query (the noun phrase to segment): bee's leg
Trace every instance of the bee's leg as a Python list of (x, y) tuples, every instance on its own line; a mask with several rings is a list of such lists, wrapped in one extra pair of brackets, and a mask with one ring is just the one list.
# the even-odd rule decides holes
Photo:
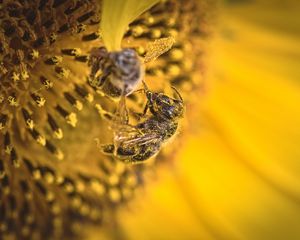
[(149, 89), (145, 82), (146, 81), (142, 81), (144, 88), (145, 93), (148, 100), (147, 104), (150, 109), (151, 109), (151, 108), (153, 104), (153, 99), (152, 101), (153, 97), (153, 94)]
[(101, 117), (109, 121), (112, 121), (114, 118), (115, 117), (114, 114), (111, 113), (103, 109), (101, 105), (99, 104), (95, 104), (95, 108), (96, 108)]
[(101, 149), (102, 153), (109, 155), (112, 155), (114, 152), (115, 148), (113, 144), (108, 144), (104, 145), (100, 145), (99, 148)]
[(139, 92), (145, 93), (145, 89), (138, 89), (133, 92), (134, 93), (141, 93)]
[(134, 115), (134, 117), (138, 120), (142, 119), (146, 115), (149, 108), (148, 103), (147, 103), (144, 108), (143, 112), (141, 113), (136, 112), (131, 110), (130, 112)]
[(149, 103), (148, 101), (144, 108), (142, 115), (143, 116), (145, 116), (149, 108)]
[(95, 77), (95, 75), (90, 75), (89, 79), (88, 80), (89, 84), (93, 87), (99, 90), (100, 89), (101, 89), (105, 82), (109, 74), (110, 73), (103, 73), (102, 75)]

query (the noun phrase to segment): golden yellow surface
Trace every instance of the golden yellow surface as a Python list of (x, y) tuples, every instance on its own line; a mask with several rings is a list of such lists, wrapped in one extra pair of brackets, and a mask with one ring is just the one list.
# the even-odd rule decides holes
[(112, 1), (108, 0), (103, 0), (103, 5), (101, 21), (100, 26), (100, 30), (102, 33), (103, 41), (107, 49), (111, 51), (121, 50), (121, 44), (122, 38), (127, 29), (129, 24), (133, 21), (140, 15), (147, 10), (156, 3), (159, 1), (157, 0), (145, 0), (141, 1), (137, 0), (116, 0)]
[[(247, 239), (251, 240), (300, 239), (300, 71), (299, 64), (300, 56), (299, 33), (300, 19), (299, 15), (300, 5), (299, 1), (234, 1), (238, 3), (220, 4), (217, 23), (217, 30), (210, 44), (206, 95), (199, 102), (197, 112), (198, 120), (190, 123), (192, 132), (185, 138), (173, 167), (160, 169), (153, 183), (142, 190), (136, 200), (118, 214), (119, 223), (113, 231), (117, 239), (147, 240), (158, 239)], [(91, 234), (93, 239), (100, 239), (98, 234)]]

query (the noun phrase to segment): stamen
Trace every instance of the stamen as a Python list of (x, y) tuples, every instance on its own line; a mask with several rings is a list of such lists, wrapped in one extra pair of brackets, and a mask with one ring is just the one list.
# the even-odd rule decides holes
[(58, 125), (54, 119), (49, 113), (48, 115), (48, 122), (53, 132), (53, 134), (54, 138), (61, 139), (63, 138), (63, 134), (62, 130)]

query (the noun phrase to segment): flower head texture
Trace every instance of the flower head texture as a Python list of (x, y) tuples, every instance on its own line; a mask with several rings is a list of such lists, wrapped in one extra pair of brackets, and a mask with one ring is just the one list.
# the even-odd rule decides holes
[[(299, 16), (300, 4), (296, 0), (279, 1), (255, 0), (29, 0), (0, 0), (0, 239), (8, 240), (71, 239), (178, 240), (189, 239), (220, 240), (224, 239), (267, 240), (299, 239), (300, 206), (299, 161), (300, 126), (299, 43)], [(115, 119), (122, 104), (106, 95), (103, 89), (96, 87), (90, 82), (92, 53), (102, 47), (113, 53), (128, 48), (136, 53), (143, 67), (143, 81), (134, 92), (126, 97), (126, 109), (132, 125), (125, 125), (130, 129), (157, 109), (150, 105), (151, 111), (142, 116), (148, 98), (145, 89), (183, 99), (185, 110), (172, 139), (163, 144), (155, 156), (140, 164), (127, 163), (113, 154), (105, 154), (100, 146), (111, 142), (117, 130)], [(96, 73), (103, 77), (110, 68), (107, 64)], [(161, 123), (161, 135), (168, 134)], [(147, 138), (143, 146), (153, 142)]]
[[(156, 166), (170, 161), (172, 155), (170, 149), (174, 149), (180, 138), (176, 136), (175, 139), (145, 164), (133, 165), (102, 153), (98, 145), (111, 142), (114, 122), (104, 118), (116, 112), (118, 108), (118, 104), (89, 83), (91, 68), (91, 52), (104, 46), (110, 51), (115, 51), (122, 47), (132, 49), (141, 58), (154, 55), (155, 60), (145, 64), (145, 80), (151, 91), (163, 92), (168, 95), (174, 95), (174, 89), (186, 100), (184, 104), (191, 105), (198, 91), (190, 93), (190, 89), (201, 89), (202, 38), (209, 35), (209, 31), (199, 24), (206, 19), (206, 10), (210, 7), (198, 1), (149, 1), (39, 0), (17, 1), (5, 0), (0, 2), (0, 161), (0, 239), (70, 239), (83, 238), (84, 228), (95, 226), (102, 232), (115, 224), (117, 212), (137, 195), (136, 191), (145, 184), (148, 172), (155, 172)], [(137, 113), (142, 112), (146, 102), (143, 92), (137, 91), (126, 98), (126, 105), (131, 118), (138, 122)], [(163, 39), (167, 39), (170, 43), (161, 54), (149, 53), (149, 46), (155, 47)], [(181, 126), (183, 130), (187, 124), (183, 122)], [(191, 46), (200, 44), (196, 50)], [(103, 72), (109, 69), (104, 67)]]

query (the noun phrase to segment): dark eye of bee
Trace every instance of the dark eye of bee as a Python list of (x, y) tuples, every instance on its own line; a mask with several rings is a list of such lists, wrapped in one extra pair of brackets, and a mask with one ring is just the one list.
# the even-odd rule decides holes
[(156, 101), (158, 105), (164, 105), (168, 106), (166, 105), (171, 105), (171, 100), (168, 96), (164, 95), (160, 96), (158, 99), (157, 97), (157, 101)]
[(155, 114), (157, 116), (164, 119), (169, 120), (174, 120), (177, 118), (181, 117), (183, 113), (183, 105), (182, 101), (174, 99), (171, 98), (165, 95), (162, 94), (160, 95), (155, 96), (155, 102), (153, 108), (152, 106), (152, 110)]

